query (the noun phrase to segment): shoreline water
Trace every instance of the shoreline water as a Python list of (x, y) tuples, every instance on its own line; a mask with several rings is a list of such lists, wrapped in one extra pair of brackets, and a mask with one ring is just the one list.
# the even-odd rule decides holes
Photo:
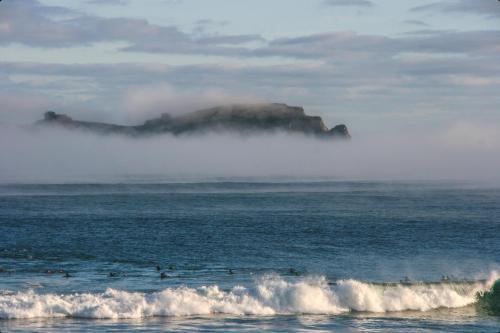
[(218, 183), (142, 184), (0, 185), (0, 331), (60, 331), (83, 332), (95, 330), (110, 331), (216, 331), (223, 328), (227, 331), (327, 331), (352, 332), (376, 330), (387, 332), (412, 332), (419, 329), (428, 332), (495, 332), (500, 317), (482, 310), (477, 303), (476, 293), (488, 291), (494, 279), (493, 272), (500, 271), (499, 254), (500, 190), (468, 183), (426, 182), (334, 182), (267, 183), (222, 182)]

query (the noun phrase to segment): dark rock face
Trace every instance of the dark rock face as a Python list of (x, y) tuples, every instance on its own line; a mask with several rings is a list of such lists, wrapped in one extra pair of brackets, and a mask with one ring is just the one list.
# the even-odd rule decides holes
[(69, 123), (73, 120), (69, 117), (65, 115), (61, 115), (57, 114), (53, 111), (47, 111), (44, 115), (44, 121), (48, 122), (53, 121), (65, 123)]
[(76, 121), (65, 115), (57, 114), (52, 111), (46, 112), (43, 120), (39, 121), (37, 125), (55, 125), (70, 128), (82, 129), (104, 134), (123, 134), (137, 136), (142, 136), (166, 133), (178, 135), (227, 131), (250, 135), (254, 133), (280, 131), (300, 133), (327, 138), (351, 138), (346, 125), (338, 125), (329, 130), (325, 125), (320, 117), (306, 115), (303, 108), (288, 106), (284, 104), (252, 104), (250, 105), (229, 105), (206, 109), (174, 117), (166, 113), (159, 118), (148, 120), (144, 124), (136, 126), (125, 126), (92, 122)]
[(124, 134), (133, 135), (137, 134), (134, 126), (125, 126), (110, 124), (94, 122), (76, 121), (66, 115), (62, 114), (58, 114), (52, 111), (47, 111), (44, 115), (44, 119), (37, 122), (36, 125), (47, 125), (60, 126), (65, 128), (74, 129), (79, 129), (86, 130), (94, 132), (101, 134)]
[(340, 137), (350, 138), (350, 134), (349, 133), (346, 125), (342, 124), (336, 126), (329, 131), (330, 135)]

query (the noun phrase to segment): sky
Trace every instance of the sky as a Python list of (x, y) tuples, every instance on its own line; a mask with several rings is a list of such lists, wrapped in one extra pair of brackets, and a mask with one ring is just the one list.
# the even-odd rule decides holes
[(77, 119), (136, 124), (165, 112), (184, 112), (226, 103), (277, 102), (303, 106), (308, 114), (320, 115), (330, 127), (339, 123), (346, 123), (353, 135), (370, 135), (395, 131), (423, 131), (472, 124), (478, 128), (500, 124), (500, 2), (493, 0), (240, 0), (2, 0), (0, 4), (0, 123), (29, 124), (40, 118), (45, 110), (54, 110)]

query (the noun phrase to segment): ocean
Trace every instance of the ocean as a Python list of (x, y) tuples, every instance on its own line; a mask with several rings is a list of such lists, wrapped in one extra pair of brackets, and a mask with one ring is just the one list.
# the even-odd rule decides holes
[(0, 332), (7, 332), (171, 331), (282, 332), (500, 332), (500, 314), (483, 299), (485, 292), (500, 304), (499, 295), (489, 292), (500, 275), (500, 186), (462, 182), (345, 181), (235, 180), (218, 179), (205, 181), (127, 182), (93, 184), (0, 184)]

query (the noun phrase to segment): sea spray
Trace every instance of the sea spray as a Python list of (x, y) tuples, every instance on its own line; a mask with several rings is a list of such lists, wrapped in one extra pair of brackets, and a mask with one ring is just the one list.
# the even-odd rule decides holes
[(0, 294), (0, 318), (45, 318), (62, 317), (85, 318), (108, 318), (112, 319), (204, 315), (218, 314), (237, 315), (314, 314), (323, 314), (334, 315), (349, 311), (384, 312), (413, 310), (424, 311), (440, 308), (454, 308), (466, 306), (476, 302), (476, 295), (481, 292), (484, 300), (491, 299), (488, 295), (497, 295), (498, 281), (491, 293), (487, 293), (498, 276), (495, 272), (490, 279), (481, 281), (401, 284), (382, 284), (368, 283), (355, 280), (341, 280), (330, 285), (325, 277), (306, 277), (296, 280), (287, 280), (275, 275), (268, 275), (256, 280), (252, 286), (236, 286), (226, 291), (217, 286), (168, 288), (162, 291), (151, 293), (132, 292), (109, 289), (102, 293), (88, 293), (59, 295), (38, 293), (32, 290), (10, 294)]
[(356, 311), (375, 312), (388, 312), (414, 310), (417, 311), (427, 311), (438, 308), (456, 308), (466, 306), (475, 302), (475, 293), (483, 288), (482, 284), (452, 283), (418, 284), (408, 285), (399, 284), (390, 286), (366, 283), (354, 280), (339, 281), (337, 290), (341, 303)]

